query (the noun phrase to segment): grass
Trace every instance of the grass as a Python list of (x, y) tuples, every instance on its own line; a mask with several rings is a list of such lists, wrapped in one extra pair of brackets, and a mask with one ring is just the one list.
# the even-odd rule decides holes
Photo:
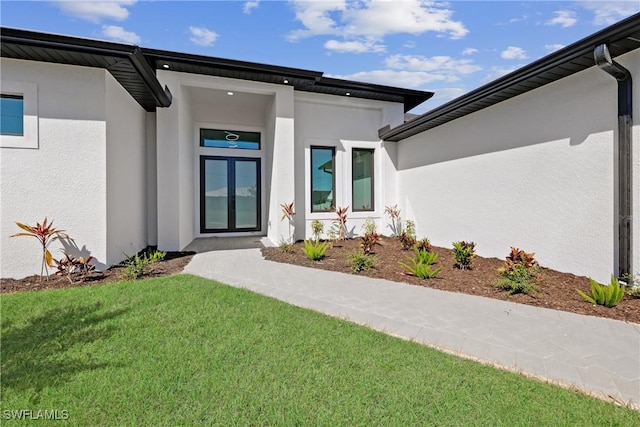
[[(577, 425), (640, 426), (640, 413), (566, 390), (446, 354), (352, 324), (211, 281), (186, 275), (151, 280), (0, 296), (2, 312), (2, 399), (0, 415), (4, 422), (8, 410), (67, 410), (67, 425), (136, 425), (140, 426), (209, 425), (501, 425)], [(4, 425), (18, 425), (22, 422), (7, 421)], [(55, 422), (39, 421), (38, 426)]]

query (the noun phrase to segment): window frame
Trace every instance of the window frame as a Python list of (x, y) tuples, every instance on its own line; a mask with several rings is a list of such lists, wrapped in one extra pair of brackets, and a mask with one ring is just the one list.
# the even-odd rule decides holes
[[(203, 148), (216, 148), (237, 150), (248, 151), (260, 151), (262, 148), (262, 137), (261, 132), (249, 131), (230, 130), (209, 128), (203, 127), (199, 127), (199, 146)], [(234, 135), (238, 138), (234, 139), (225, 138), (229, 142), (229, 146), (213, 146), (204, 144), (205, 139), (202, 133), (207, 131), (222, 132), (229, 134), (226, 136)], [(239, 140), (239, 134), (253, 134), (257, 135), (257, 148), (252, 148), (236, 146), (232, 146), (232, 143)], [(250, 141), (246, 141), (249, 142), (254, 143), (256, 142)]]
[(3, 80), (2, 85), (1, 92), (3, 96), (13, 96), (22, 97), (23, 101), (23, 135), (7, 134), (0, 134), (0, 148), (14, 148), (35, 149), (39, 149), (38, 87), (36, 83), (29, 83)]
[[(375, 212), (375, 148), (369, 148), (353, 147), (351, 151), (351, 206), (353, 212)], [(354, 177), (355, 153), (358, 152), (369, 152), (371, 156), (370, 160), (371, 182), (370, 186), (371, 200), (371, 207), (368, 209), (364, 209), (356, 207), (355, 200), (355, 181)]]
[[(0, 103), (2, 103), (4, 99), (21, 100), (21, 117), (20, 115), (21, 123), (21, 132), (18, 133), (4, 132), (2, 130), (0, 126), (0, 135), (18, 136), (23, 137), (24, 135), (24, 97), (22, 94), (18, 95), (19, 94), (0, 93)], [(10, 117), (8, 116), (2, 116), (5, 117)]]
[[(334, 146), (311, 145), (310, 148), (310, 213), (327, 213), (331, 212), (335, 209), (336, 205), (336, 167), (337, 163), (336, 158), (336, 147)], [(331, 156), (333, 168), (332, 169), (332, 184), (333, 202), (329, 209), (325, 210), (320, 210), (314, 209), (313, 197), (314, 189), (313, 166), (314, 150), (324, 150), (331, 151)]]

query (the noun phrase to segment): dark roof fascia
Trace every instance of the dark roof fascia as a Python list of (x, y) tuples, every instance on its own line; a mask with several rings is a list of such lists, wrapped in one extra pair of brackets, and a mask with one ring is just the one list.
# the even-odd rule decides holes
[(286, 79), (298, 90), (323, 93), (323, 89), (344, 89), (343, 93), (360, 91), (364, 94), (382, 94), (393, 97), (396, 101), (404, 104), (405, 112), (411, 109), (432, 97), (432, 92), (413, 90), (325, 77), (322, 72), (242, 61), (160, 50), (143, 48), (143, 52), (146, 58), (155, 63), (156, 68), (161, 69), (165, 65), (169, 66), (169, 71), (176, 65), (180, 66), (185, 64), (207, 68), (231, 70), (280, 77), (281, 84)]
[[(543, 83), (530, 81), (546, 72), (583, 56), (590, 58), (590, 64), (574, 71), (579, 72), (594, 65), (593, 52), (596, 46), (604, 43), (613, 44), (636, 33), (640, 33), (640, 12), (630, 17), (519, 69), (430, 111), (411, 121), (393, 128), (387, 126), (379, 130), (379, 137), (384, 140), (398, 142), (424, 131), (433, 128), (527, 92), (552, 82), (550, 81)], [(517, 84), (526, 82), (530, 86), (528, 90), (515, 94), (509, 94), (505, 92)], [(612, 50), (612, 56), (618, 56), (640, 47), (640, 39), (634, 48), (628, 48)], [(498, 100), (489, 100), (488, 98), (499, 93), (502, 99)], [(552, 81), (558, 80), (567, 76), (559, 76)]]
[(339, 88), (347, 90), (360, 90), (398, 96), (403, 98), (405, 107), (404, 110), (405, 113), (420, 104), (431, 98), (434, 94), (433, 92), (407, 89), (394, 87), (369, 83), (351, 81), (327, 77), (322, 77), (317, 83), (317, 85)]
[[(172, 96), (167, 86), (163, 89), (156, 76), (156, 70), (168, 65), (171, 71), (194, 73), (219, 73), (233, 78), (291, 85), (297, 90), (333, 95), (344, 95), (350, 91), (352, 97), (402, 103), (406, 112), (432, 97), (432, 92), (412, 90), (324, 77), (322, 72), (191, 54), (152, 49), (118, 43), (17, 29), (0, 27), (0, 43), (29, 47), (44, 52), (67, 52), (84, 55), (92, 60), (90, 66), (101, 66), (107, 69), (147, 111), (154, 111), (156, 107), (166, 107), (171, 105)], [(82, 65), (56, 55), (52, 55), (46, 59), (33, 58), (35, 60)], [(136, 75), (136, 81), (130, 81), (132, 72)], [(33, 59), (22, 54), (20, 59)], [(13, 57), (5, 54), (3, 48), (3, 56)]]
[(141, 49), (147, 59), (155, 63), (156, 68), (162, 68), (162, 64), (174, 62), (186, 63), (203, 66), (246, 71), (258, 73), (277, 75), (291, 76), (291, 78), (299, 78), (316, 80), (323, 76), (322, 72), (286, 67), (277, 66), (244, 61), (240, 61), (214, 57), (154, 49), (146, 48)]
[[(0, 27), (0, 44), (12, 44), (37, 48), (51, 49), (103, 57), (119, 58), (128, 60), (139, 76), (148, 90), (156, 101), (156, 107), (167, 107), (171, 105), (172, 97), (168, 87), (163, 88), (155, 76), (155, 69), (151, 67), (142, 54), (140, 48), (135, 46), (90, 39), (86, 39), (54, 34), (48, 34), (10, 28)], [(105, 65), (105, 68), (117, 77), (109, 67)], [(150, 110), (149, 106), (145, 109)]]

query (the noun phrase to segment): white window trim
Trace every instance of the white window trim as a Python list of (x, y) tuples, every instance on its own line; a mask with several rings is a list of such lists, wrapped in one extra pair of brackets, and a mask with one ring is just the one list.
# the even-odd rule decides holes
[(0, 148), (14, 148), (39, 149), (38, 108), (38, 96), (36, 83), (30, 83), (7, 81), (3, 80), (0, 90), (1, 94), (22, 96), (24, 104), (24, 135), (0, 135)]

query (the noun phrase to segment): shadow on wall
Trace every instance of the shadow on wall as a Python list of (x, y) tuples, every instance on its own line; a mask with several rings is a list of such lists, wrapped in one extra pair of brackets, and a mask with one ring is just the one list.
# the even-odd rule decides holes
[[(84, 244), (80, 249), (76, 242), (71, 239), (59, 239), (61, 244), (63, 247), (62, 251), (66, 254), (75, 257), (89, 258), (91, 256), (91, 251), (87, 249)], [(109, 266), (94, 257), (90, 264), (95, 265), (97, 271), (102, 271), (106, 270)]]
[[(424, 132), (399, 143), (398, 148), (398, 171), (486, 154), (552, 142), (565, 141), (572, 147), (585, 143), (591, 135), (614, 131), (617, 127), (617, 103), (615, 82), (611, 83), (597, 70), (589, 70), (585, 76), (574, 76), (570, 82), (560, 81), (445, 124)], [(420, 149), (407, 149), (415, 144), (421, 144)]]

